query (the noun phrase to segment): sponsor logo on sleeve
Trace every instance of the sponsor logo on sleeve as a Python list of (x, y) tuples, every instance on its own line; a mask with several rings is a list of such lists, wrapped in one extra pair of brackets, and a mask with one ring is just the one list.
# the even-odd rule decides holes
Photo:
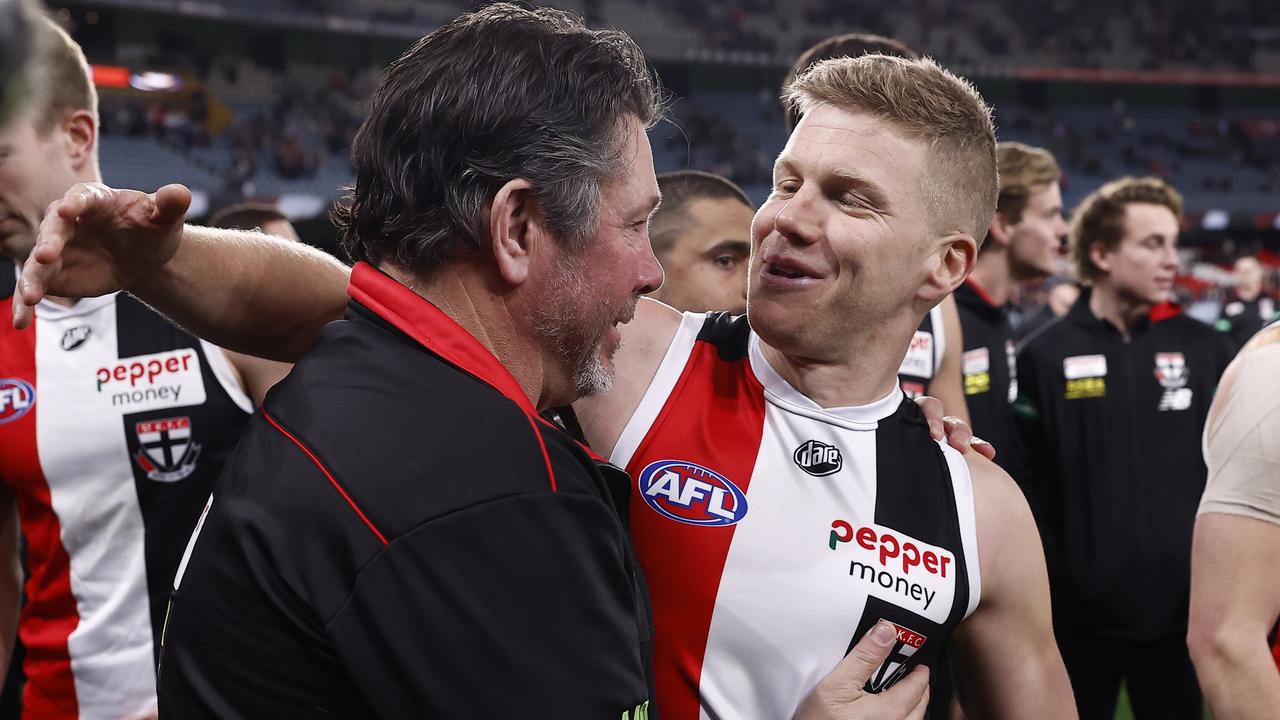
[(1189, 379), (1189, 371), (1182, 352), (1163, 352), (1155, 354), (1155, 363), (1154, 374), (1164, 391), (1158, 406), (1158, 411), (1182, 411), (1190, 408), (1193, 398), (1193, 392), (1191, 388), (1186, 387)]
[(20, 379), (12, 378), (0, 379), (0, 424), (12, 422), (24, 416), (35, 404), (35, 390), (32, 384)]
[(927, 379), (932, 378), (934, 373), (934, 339), (932, 333), (916, 330), (907, 352), (900, 366), (898, 374)]
[(198, 354), (191, 347), (167, 352), (124, 358), (95, 370), (96, 390), (104, 401), (123, 412), (134, 413), (167, 408), (197, 405), (205, 402), (206, 396)]
[(1095, 354), (1064, 358), (1064, 375), (1066, 382), (1064, 397), (1068, 400), (1073, 400), (1102, 397), (1106, 395), (1106, 386), (1107, 364), (1105, 355)]
[(715, 471), (694, 463), (678, 460), (660, 460), (647, 465), (639, 475), (637, 482), (642, 497), (653, 510), (674, 521), (697, 526), (724, 526), (736, 524), (744, 518), (748, 510), (746, 495), (730, 479)]
[(956, 558), (950, 551), (918, 540), (893, 529), (874, 524), (856, 526), (848, 521), (837, 519), (831, 525), (828, 543), (830, 550), (850, 554), (849, 575), (854, 581), (863, 584), (868, 594), (917, 614), (939, 624), (944, 623), (951, 610), (955, 591)]
[(811, 475), (820, 477), (834, 474), (842, 468), (843, 461), (840, 451), (837, 447), (814, 440), (808, 440), (795, 449), (793, 456), (793, 460), (803, 471)]
[(64, 332), (60, 340), (60, 348), (64, 351), (71, 351), (76, 349), (83, 345), (88, 339), (92, 333), (91, 328), (87, 325), (81, 325), (70, 328)]
[(140, 448), (133, 458), (149, 479), (160, 482), (176, 482), (184, 479), (194, 472), (201, 448), (199, 444), (192, 441), (191, 422), (188, 416), (136, 422), (135, 429)]
[(962, 369), (964, 377), (964, 394), (973, 395), (984, 393), (990, 390), (990, 363), (989, 352), (986, 346), (965, 351), (962, 356)]

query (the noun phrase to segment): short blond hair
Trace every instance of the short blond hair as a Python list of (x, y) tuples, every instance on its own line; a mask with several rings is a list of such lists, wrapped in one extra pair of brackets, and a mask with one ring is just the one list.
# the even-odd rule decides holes
[(1105, 275), (1093, 262), (1089, 255), (1091, 247), (1099, 243), (1111, 252), (1119, 246), (1124, 236), (1125, 206), (1132, 204), (1152, 204), (1168, 207), (1180, 223), (1183, 216), (1183, 199), (1179, 192), (1164, 180), (1154, 177), (1135, 178), (1127, 176), (1108, 183), (1086, 197), (1073, 212), (1069, 233), (1069, 252), (1079, 279), (1092, 282)]
[(33, 24), (36, 37), (35, 51), (32, 66), (36, 92), (33, 99), (35, 129), (42, 134), (49, 132), (60, 123), (68, 112), (83, 110), (92, 114), (96, 120), (98, 116), (98, 99), (86, 58), (81, 48), (53, 19), (42, 14)]
[(997, 159), (999, 175), (999, 192), (996, 209), (1012, 224), (1020, 222), (1030, 196), (1045, 189), (1061, 180), (1062, 172), (1053, 155), (1046, 149), (1010, 141), (997, 143)]
[(956, 223), (941, 229), (966, 231), (980, 243), (984, 239), (996, 205), (998, 183), (995, 134), (989, 107), (971, 83), (948, 71), (929, 58), (909, 59), (869, 53), (855, 58), (843, 57), (821, 61), (796, 77), (783, 92), (784, 104), (802, 114), (819, 105), (827, 104), (846, 111), (865, 112), (893, 126), (908, 137), (925, 141), (930, 146), (926, 169), (921, 181), (924, 200), (934, 223)]

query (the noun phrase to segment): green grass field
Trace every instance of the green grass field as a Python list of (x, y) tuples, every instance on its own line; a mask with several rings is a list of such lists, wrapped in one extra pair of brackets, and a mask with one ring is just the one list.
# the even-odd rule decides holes
[[(1134, 720), (1134, 716), (1130, 704), (1126, 689), (1122, 685), (1115, 720)], [(1204, 714), (1205, 720), (1211, 720), (1211, 715), (1206, 707)]]

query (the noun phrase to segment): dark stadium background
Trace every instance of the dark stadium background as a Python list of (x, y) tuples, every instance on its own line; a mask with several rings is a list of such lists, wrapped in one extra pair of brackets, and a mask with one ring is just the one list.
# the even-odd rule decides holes
[[(1064, 165), (1063, 191), (1068, 208), (1103, 181), (1126, 174), (1163, 176), (1185, 193), (1187, 205), (1180, 297), (1196, 316), (1211, 320), (1230, 281), (1230, 263), (1241, 254), (1257, 254), (1268, 268), (1267, 292), (1274, 293), (1280, 258), (1280, 2), (1103, 2), (1099, 1), (915, 0), (898, 3), (856, 0), (707, 0), (567, 0), (550, 4), (581, 13), (592, 25), (621, 27), (639, 41), (671, 94), (671, 121), (651, 131), (658, 171), (697, 167), (730, 176), (758, 202), (768, 193), (770, 164), (786, 139), (777, 93), (790, 62), (814, 41), (833, 34), (860, 30), (897, 37), (973, 80), (996, 110), (999, 137), (1048, 147)], [(366, 97), (383, 67), (412, 41), (475, 3), (402, 0), (116, 0), (47, 4), (87, 51), (101, 92), (102, 168), (107, 184), (151, 190), (170, 181), (184, 182), (196, 192), (195, 218), (245, 198), (275, 203), (291, 217), (307, 242), (338, 252), (325, 212), (351, 177), (348, 149)]]

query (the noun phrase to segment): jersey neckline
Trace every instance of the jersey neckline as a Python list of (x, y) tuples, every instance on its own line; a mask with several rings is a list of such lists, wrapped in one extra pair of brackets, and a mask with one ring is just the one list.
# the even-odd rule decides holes
[(763, 355), (759, 336), (752, 330), (748, 344), (748, 355), (751, 369), (763, 387), (766, 400), (783, 410), (821, 421), (852, 429), (865, 430), (875, 429), (879, 422), (893, 415), (902, 403), (903, 395), (901, 388), (895, 384), (890, 393), (880, 399), (865, 405), (823, 408), (793, 386), (777, 372)]

